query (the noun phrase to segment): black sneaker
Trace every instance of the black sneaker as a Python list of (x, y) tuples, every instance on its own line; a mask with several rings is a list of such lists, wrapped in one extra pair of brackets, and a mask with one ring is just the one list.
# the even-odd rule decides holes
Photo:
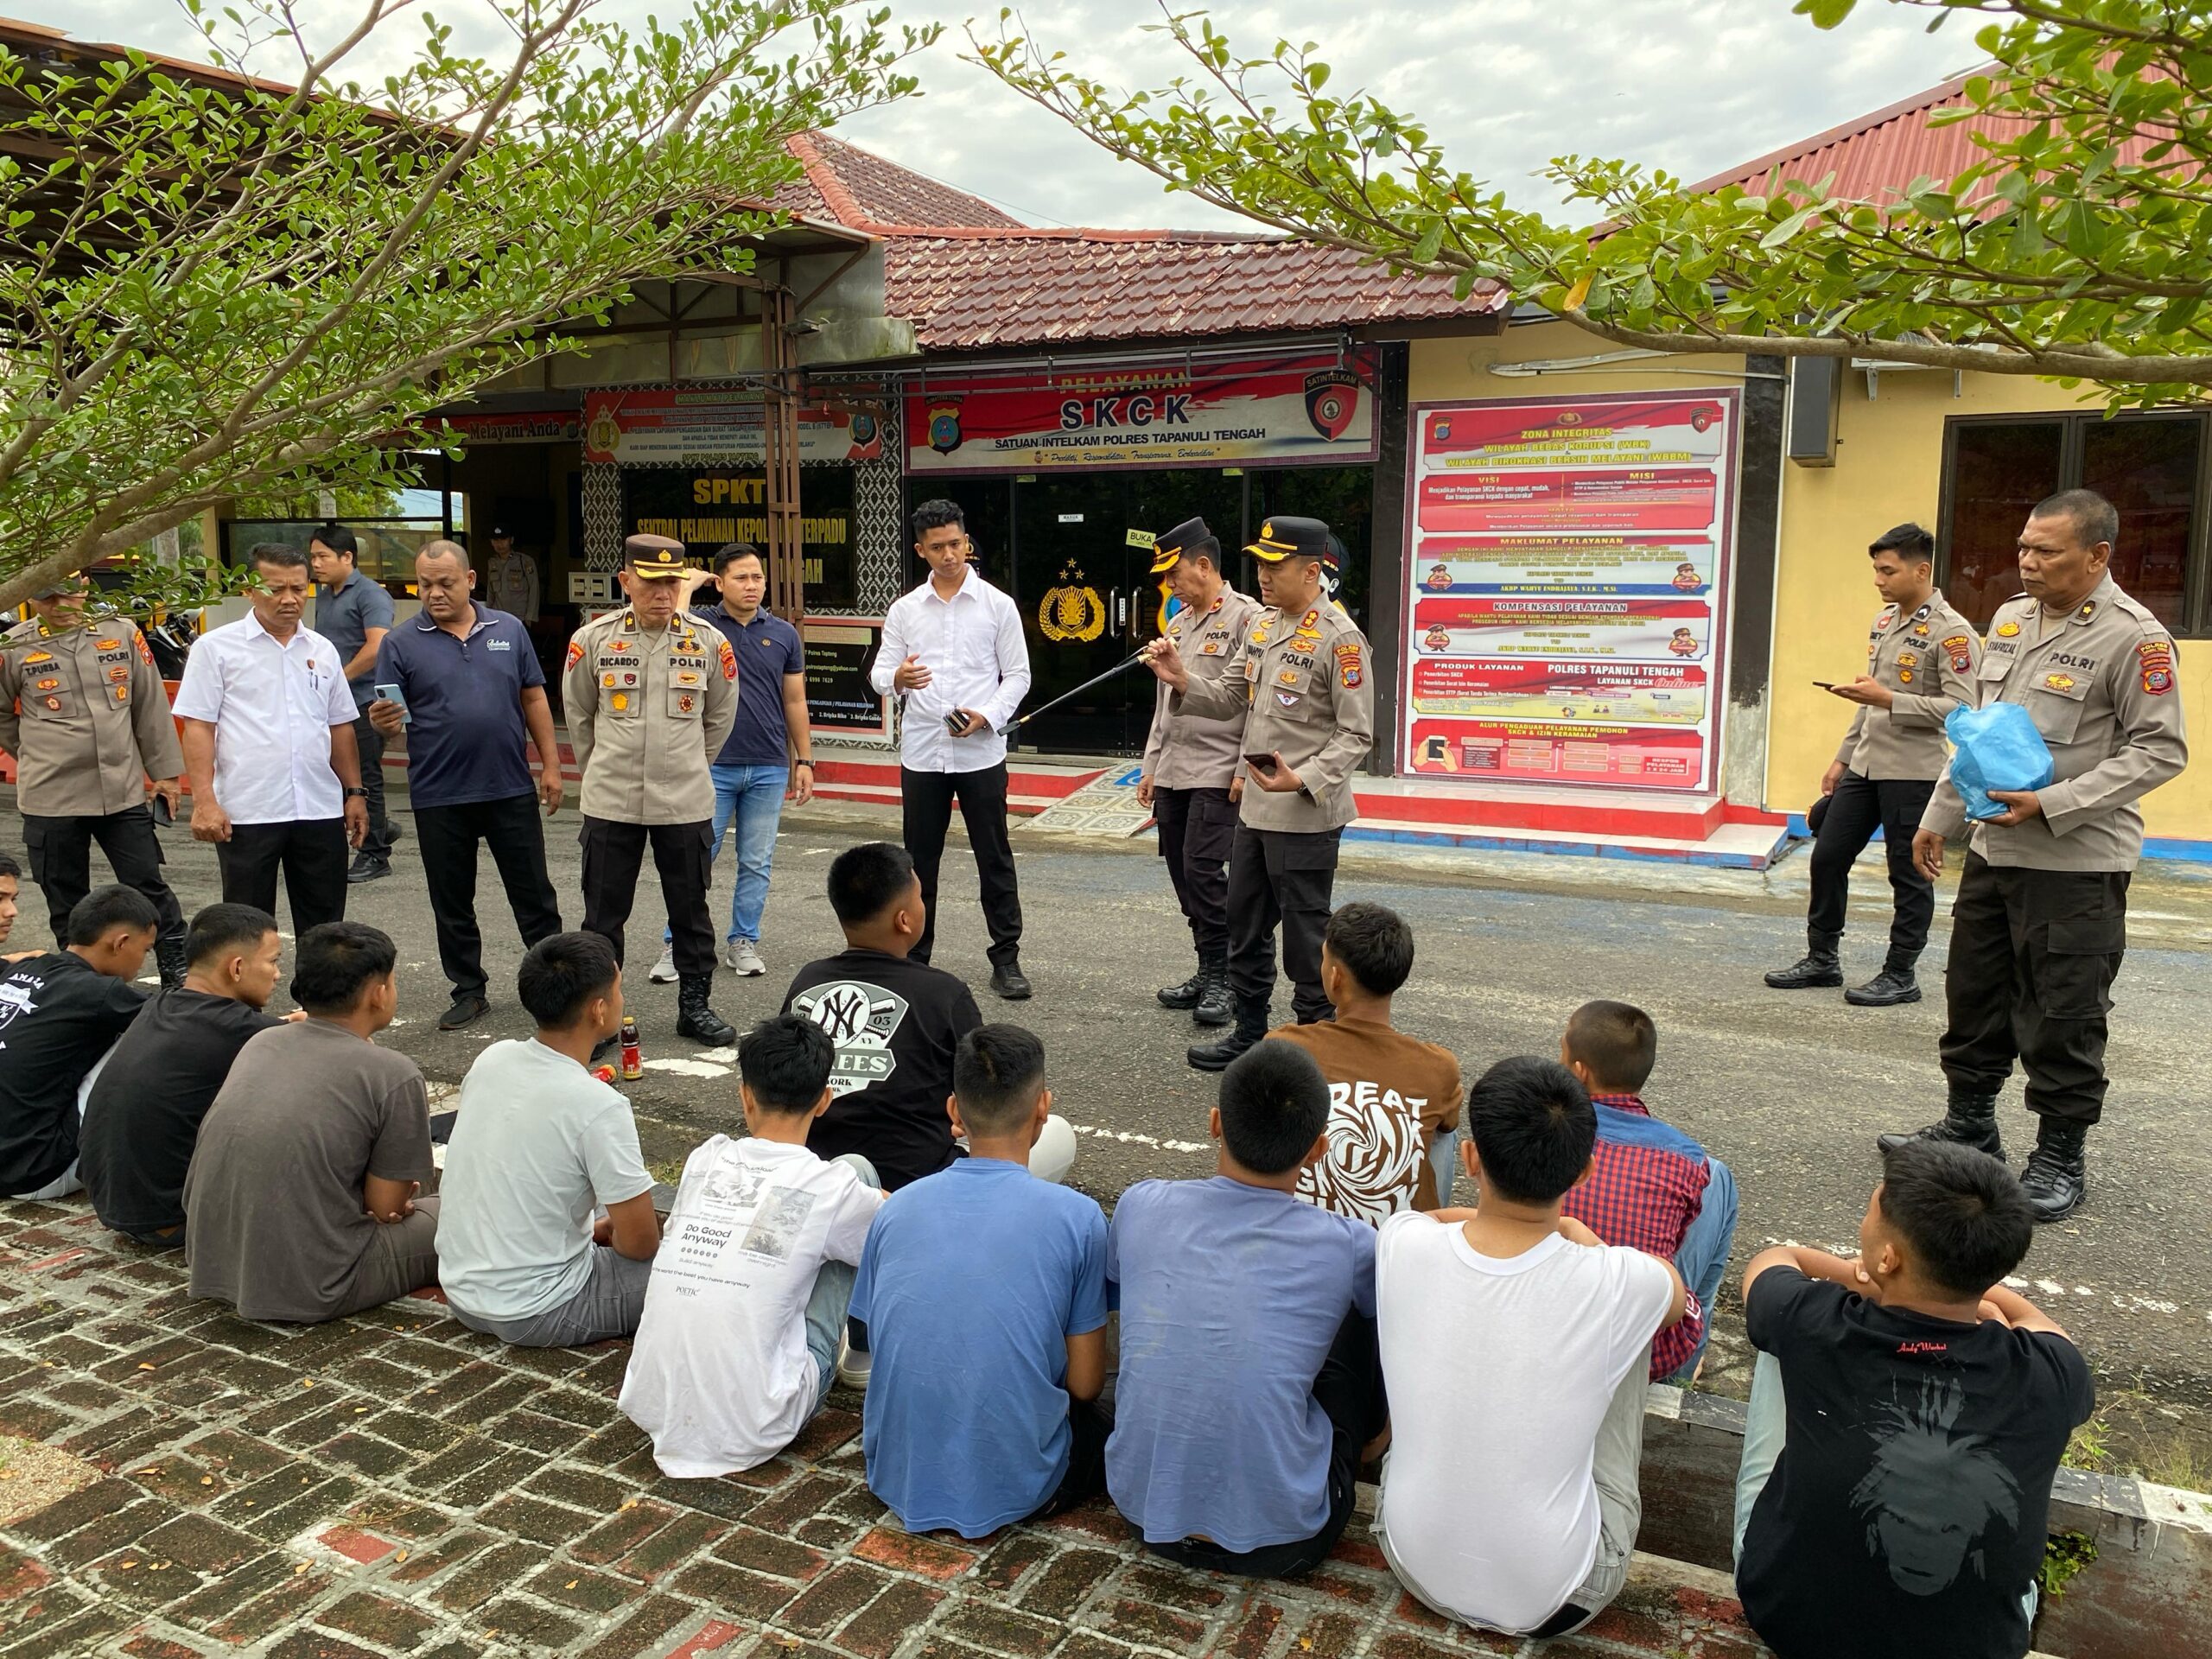
[(389, 876), (392, 871), (387, 860), (363, 853), (357, 856), (348, 872), (346, 879), (349, 885), (360, 885)]
[(994, 967), (988, 988), (1001, 999), (1013, 1001), (1027, 1000), (1033, 995), (1033, 986), (1016, 963)]
[(465, 993), (454, 995), (449, 1007), (437, 1021), (437, 1029), (448, 1032), (457, 1030), (473, 1022), (488, 1011), (488, 1000), (482, 994)]

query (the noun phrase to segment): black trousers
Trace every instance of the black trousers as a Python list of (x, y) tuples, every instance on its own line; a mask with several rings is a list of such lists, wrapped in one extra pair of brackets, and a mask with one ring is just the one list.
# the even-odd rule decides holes
[(138, 891), (153, 904), (159, 918), (158, 938), (181, 942), (187, 928), (180, 903), (161, 874), (164, 857), (149, 808), (143, 804), (111, 815), (81, 817), (22, 816), (22, 830), (33, 879), (45, 897), (58, 948), (67, 948), (68, 913), (91, 892), (91, 846), (97, 842), (112, 869), (117, 882)]
[(1228, 788), (1155, 789), (1154, 801), (1160, 855), (1165, 860), (1180, 910), (1191, 927), (1198, 956), (1204, 961), (1225, 957), (1229, 943), (1227, 865), (1236, 830), (1237, 808), (1230, 803)]
[(441, 965), (456, 996), (483, 994), (486, 985), (481, 958), (481, 937), (475, 912), (479, 844), (487, 842), (524, 948), (562, 931), (557, 899), (548, 874), (542, 824), (534, 792), (500, 800), (414, 808), (419, 849), (436, 933)]
[(1055, 1492), (1027, 1518), (1036, 1521), (1061, 1514), (1105, 1491), (1104, 1453), (1113, 1427), (1113, 1413), (1103, 1402), (1070, 1401), (1069, 1418), (1071, 1438), (1069, 1466)]
[(353, 727), (359, 753), (360, 773), (369, 820), (368, 830), (359, 851), (365, 855), (378, 860), (388, 860), (392, 845), (391, 823), (387, 815), (383, 759), (386, 741), (364, 712), (356, 719)]
[(919, 878), (926, 915), (924, 931), (909, 957), (923, 963), (931, 960), (937, 924), (939, 870), (954, 803), (957, 798), (976, 861), (982, 907), (991, 941), (987, 956), (995, 967), (1017, 963), (1023, 921), (1007, 817), (1007, 767), (1002, 764), (975, 772), (947, 773), (901, 769), (903, 841)]
[(1948, 1027), (1938, 1048), (1946, 1078), (1956, 1090), (1993, 1095), (2001, 1089), (2018, 1058), (2026, 1075), (2025, 1103), (2031, 1112), (2091, 1125), (2100, 1121), (2107, 1084), (2103, 1065), (2112, 985), (2121, 964), (2126, 944), (2126, 872), (2067, 872), (1995, 867), (1970, 853), (1955, 901), (1947, 976)]
[(1388, 1415), (1375, 1319), (1353, 1313), (1347, 1316), (1314, 1382), (1312, 1394), (1331, 1421), (1333, 1431), (1327, 1478), (1329, 1510), (1322, 1529), (1310, 1538), (1236, 1553), (1198, 1538), (1147, 1544), (1151, 1552), (1192, 1568), (1254, 1577), (1290, 1577), (1313, 1571), (1330, 1556), (1353, 1512), (1360, 1455), (1366, 1444), (1380, 1433)]
[(1234, 836), (1228, 875), (1229, 981), (1236, 1005), (1239, 1027), (1264, 1024), (1275, 979), (1274, 931), (1281, 923), (1284, 971), (1294, 983), (1294, 1012), (1301, 1024), (1330, 1018), (1334, 1011), (1321, 987), (1320, 945), (1330, 912), (1341, 831), (1298, 832), (1255, 830), (1240, 822)]
[(250, 905), (275, 915), (280, 869), (288, 896), (296, 940), (314, 925), (345, 918), (349, 845), (343, 817), (327, 819), (233, 825), (231, 839), (217, 846), (224, 901)]
[(607, 938), (620, 962), (624, 957), (624, 930), (634, 903), (636, 886), (649, 842), (661, 886), (675, 963), (680, 976), (711, 976), (715, 970), (715, 935), (707, 901), (713, 849), (710, 820), (651, 826), (586, 817), (578, 839), (582, 850), (583, 928)]
[(1848, 880), (1853, 863), (1880, 828), (1895, 905), (1889, 943), (1894, 956), (1914, 957), (1924, 949), (1935, 906), (1933, 884), (1913, 866), (1912, 840), (1934, 787), (1933, 780), (1874, 780), (1848, 771), (1837, 785), (1817, 826), (1811, 861), (1808, 931), (1831, 949), (1846, 930)]

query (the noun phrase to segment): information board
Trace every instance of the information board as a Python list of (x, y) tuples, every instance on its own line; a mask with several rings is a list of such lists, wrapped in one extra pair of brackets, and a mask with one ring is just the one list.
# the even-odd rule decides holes
[(878, 694), (868, 679), (868, 670), (880, 639), (880, 621), (840, 619), (806, 620), (802, 627), (810, 724), (815, 731), (887, 737), (891, 734), (888, 699)]
[(1402, 690), (1407, 703), (1402, 774), (1690, 791), (1712, 788), (1717, 773), (1733, 524), (1738, 393), (1733, 388), (1417, 406), (1412, 412), (1409, 541)]

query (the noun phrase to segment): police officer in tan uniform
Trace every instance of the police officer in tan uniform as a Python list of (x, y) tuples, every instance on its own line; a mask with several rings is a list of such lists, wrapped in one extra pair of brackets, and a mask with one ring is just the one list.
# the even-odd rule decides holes
[[(2126, 892), (2143, 844), (2139, 798), (2184, 770), (2187, 749), (2171, 634), (2151, 611), (2119, 588), (2108, 569), (2120, 528), (2113, 506), (2094, 492), (2071, 489), (2036, 507), (2017, 543), (2024, 593), (1997, 610), (1976, 675), (1977, 707), (2005, 701), (2025, 707), (2052, 753), (2055, 781), (2037, 791), (1990, 792), (2005, 811), (1975, 824), (1955, 904), (1947, 975), (1948, 1026), (1939, 1049), (1949, 1090), (1947, 1116), (1918, 1134), (1971, 1145), (2002, 1157), (1995, 1103), (2017, 1057), (2026, 1074), (2026, 1106), (2038, 1119), (2038, 1136), (2021, 1180), (2037, 1221), (2068, 1217), (2086, 1197), (2085, 1134), (2102, 1114), (2108, 995), (2125, 952)], [(1931, 880), (1940, 874), (1945, 842), (1967, 828), (1963, 805), (1945, 770), (1914, 840), (1914, 858)]]
[(1373, 743), (1373, 696), (1366, 641), (1351, 617), (1326, 594), (1323, 568), (1331, 550), (1328, 528), (1317, 519), (1277, 515), (1266, 521), (1249, 550), (1259, 562), (1261, 595), (1270, 610), (1253, 621), (1218, 679), (1192, 673), (1173, 637), (1163, 637), (1148, 647), (1149, 665), (1172, 691), (1168, 713), (1244, 718), (1245, 778), (1229, 869), (1230, 979), (1236, 1024), (1220, 1041), (1192, 1046), (1186, 1058), (1198, 1070), (1219, 1071), (1267, 1035), (1274, 976), (1274, 930), (1282, 925), (1284, 968), (1294, 984), (1294, 1008), (1301, 1024), (1325, 1019), (1333, 1012), (1321, 985), (1319, 960), (1343, 827), (1356, 816), (1350, 779)]
[[(1228, 987), (1227, 861), (1231, 850), (1244, 784), (1241, 755), (1247, 713), (1242, 703), (1227, 719), (1170, 710), (1171, 693), (1164, 683), (1160, 685), (1137, 792), (1141, 804), (1152, 807), (1158, 827), (1158, 848), (1197, 948), (1198, 972), (1184, 982), (1156, 992), (1163, 1007), (1192, 1010), (1198, 1024), (1211, 1027), (1228, 1024), (1234, 1011)], [(1165, 625), (1191, 675), (1211, 682), (1220, 679), (1262, 605), (1229, 585), (1221, 569), (1220, 545), (1202, 518), (1191, 518), (1155, 541), (1151, 574), (1167, 575), (1180, 607)]]
[(565, 713), (582, 776), (583, 927), (607, 938), (620, 959), (645, 851), (649, 842), (663, 890), (679, 985), (678, 1034), (716, 1047), (734, 1041), (735, 1030), (710, 1007), (715, 942), (708, 906), (714, 798), (709, 765), (734, 725), (738, 692), (736, 660), (728, 640), (680, 604), (686, 569), (682, 542), (642, 534), (626, 538), (622, 582), (629, 603), (584, 624), (569, 643), (563, 683)]
[(1875, 585), (1885, 602), (1869, 632), (1867, 672), (1853, 681), (1828, 687), (1834, 696), (1859, 706), (1835, 759), (1821, 780), (1822, 796), (1808, 815), (1813, 831), (1807, 955), (1791, 967), (1765, 975), (1766, 985), (1781, 989), (1837, 987), (1844, 981), (1837, 949), (1846, 926), (1849, 871), (1878, 826), (1882, 830), (1894, 906), (1888, 954), (1879, 976), (1845, 993), (1846, 1001), (1860, 1006), (1889, 1006), (1922, 1000), (1915, 970), (1934, 912), (1934, 888), (1912, 862), (1911, 841), (1948, 756), (1943, 721), (1954, 707), (1974, 704), (1973, 673), (1980, 654), (1980, 637), (1933, 585), (1934, 537), (1916, 523), (1887, 531), (1869, 547)]
[(183, 983), (186, 923), (178, 900), (162, 876), (163, 857), (147, 801), (148, 779), (173, 816), (181, 802), (183, 761), (164, 684), (138, 628), (121, 615), (87, 615), (82, 578), (73, 578), (31, 598), (32, 616), (0, 637), (0, 748), (16, 758), (18, 798), (33, 877), (44, 893), (58, 944), (66, 945), (68, 912), (91, 891), (90, 846), (97, 840), (119, 881), (152, 901), (159, 919), (156, 958), (165, 987)]

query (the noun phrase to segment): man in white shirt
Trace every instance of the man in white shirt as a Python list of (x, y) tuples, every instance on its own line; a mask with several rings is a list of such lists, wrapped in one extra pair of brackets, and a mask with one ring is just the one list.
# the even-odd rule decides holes
[(1007, 821), (1006, 728), (1027, 695), (1032, 680), (1020, 616), (1009, 596), (986, 582), (968, 563), (972, 549), (961, 507), (948, 499), (920, 503), (912, 516), (915, 550), (930, 569), (930, 580), (892, 605), (869, 677), (878, 693), (899, 692), (902, 697), (901, 777), (904, 842), (920, 879), (927, 920), (911, 960), (930, 962), (936, 925), (938, 876), (953, 804), (957, 798), (977, 863), (985, 919), (990, 934), (991, 989), (1009, 1001), (1028, 998), (1032, 987), (1020, 969), (1020, 906)]
[(340, 652), (328, 639), (300, 624), (310, 587), (308, 554), (282, 543), (255, 544), (250, 556), (257, 578), (247, 618), (208, 632), (192, 646), (174, 706), (193, 796), (194, 838), (217, 845), (224, 899), (275, 913), (279, 870), (284, 877), (296, 938), (318, 924), (344, 919), (349, 849), (363, 845), (369, 822), (355, 734), (356, 709)]

